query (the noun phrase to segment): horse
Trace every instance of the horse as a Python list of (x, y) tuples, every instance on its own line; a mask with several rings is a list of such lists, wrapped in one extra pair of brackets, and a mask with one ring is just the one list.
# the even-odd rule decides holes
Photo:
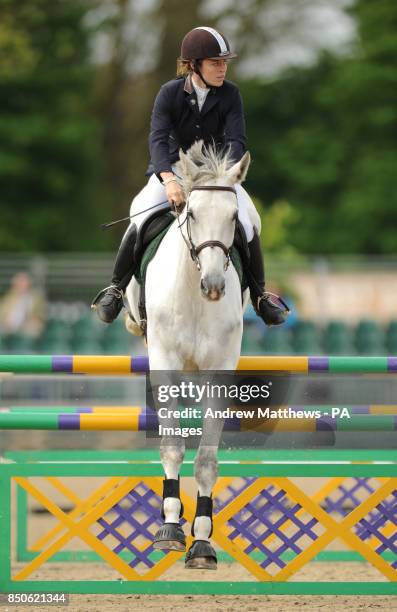
[[(151, 371), (235, 370), (240, 356), (243, 327), (243, 312), (248, 298), (246, 290), (242, 301), (241, 285), (237, 272), (230, 260), (230, 252), (234, 239), (238, 210), (235, 186), (244, 181), (250, 162), (250, 155), (247, 151), (238, 163), (232, 163), (229, 153), (219, 154), (213, 147), (205, 148), (198, 141), (185, 153), (181, 150), (176, 170), (186, 196), (186, 204), (168, 230), (147, 270), (146, 277), (147, 345)], [(224, 421), (216, 418), (203, 420), (202, 436), (195, 459), (194, 473), (198, 488), (196, 513), (192, 525), (193, 542), (186, 555), (185, 567), (192, 569), (217, 569), (216, 553), (210, 543), (212, 528), (212, 491), (218, 475), (217, 452)], [(162, 508), (163, 525), (154, 537), (154, 547), (158, 549), (185, 551), (185, 536), (180, 524), (183, 511), (179, 489), (179, 474), (185, 451), (185, 440), (179, 436), (162, 436), (160, 454), (165, 475)], [(140, 287), (133, 278), (126, 292), (132, 316), (139, 322), (138, 300)], [(174, 427), (179, 424), (172, 415), (161, 420), (164, 427)]]

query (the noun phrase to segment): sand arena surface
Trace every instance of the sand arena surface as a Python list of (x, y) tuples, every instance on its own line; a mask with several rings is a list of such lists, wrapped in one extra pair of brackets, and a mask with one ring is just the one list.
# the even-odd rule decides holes
[[(274, 612), (288, 612), (303, 608), (309, 612), (324, 611), (335, 612), (348, 610), (352, 612), (376, 609), (392, 612), (397, 611), (397, 596), (337, 596), (329, 595), (319, 596), (233, 595), (229, 596), (209, 595), (110, 595), (70, 594), (69, 606), (0, 606), (0, 610), (24, 612), (35, 610), (46, 612), (63, 609), (68, 612), (105, 612), (109, 610), (124, 612), (151, 610), (170, 611), (180, 610), (196, 612), (206, 611), (223, 612), (261, 612), (268, 609)], [(293, 580), (311, 581), (340, 580), (342, 567), (344, 580), (363, 582), (367, 580), (380, 580), (378, 572), (367, 563), (343, 563), (314, 562), (305, 566)], [(45, 580), (60, 580), (65, 579), (94, 580), (109, 579), (114, 577), (114, 571), (103, 564), (48, 563), (40, 572), (40, 577)], [(178, 563), (168, 570), (162, 580), (214, 580), (214, 572), (185, 570), (182, 563)], [(236, 563), (220, 563), (216, 575), (216, 579), (224, 581), (252, 580), (247, 571)], [(15, 570), (21, 565), (15, 563)]]

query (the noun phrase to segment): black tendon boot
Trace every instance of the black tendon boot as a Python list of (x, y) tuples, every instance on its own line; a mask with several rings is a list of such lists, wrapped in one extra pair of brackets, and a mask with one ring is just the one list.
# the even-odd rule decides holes
[(100, 319), (106, 323), (111, 323), (117, 318), (123, 306), (123, 300), (124, 292), (136, 270), (136, 263), (134, 257), (134, 251), (137, 235), (137, 230), (136, 225), (130, 225), (123, 237), (115, 262), (111, 283), (111, 285), (100, 291), (94, 299), (92, 303), (91, 308), (95, 309)]
[(249, 268), (247, 272), (247, 278), (249, 286), (251, 299), (254, 309), (258, 316), (269, 326), (282, 324), (285, 320), (289, 312), (287, 305), (281, 299), (274, 295), (265, 291), (264, 268), (259, 236), (254, 229), (254, 237), (248, 245), (250, 256), (250, 261)]

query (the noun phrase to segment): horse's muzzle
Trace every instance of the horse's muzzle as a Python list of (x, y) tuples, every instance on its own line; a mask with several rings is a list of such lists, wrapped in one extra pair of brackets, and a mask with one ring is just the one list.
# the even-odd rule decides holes
[(219, 301), (225, 294), (225, 282), (224, 278), (212, 279), (203, 277), (200, 284), (201, 290), (203, 297), (210, 301)]

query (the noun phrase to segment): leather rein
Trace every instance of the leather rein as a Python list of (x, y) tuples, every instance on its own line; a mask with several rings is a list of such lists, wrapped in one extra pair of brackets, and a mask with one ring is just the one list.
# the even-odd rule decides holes
[(224, 266), (225, 272), (230, 265), (230, 250), (232, 245), (228, 247), (220, 241), (216, 240), (209, 240), (203, 242), (197, 246), (194, 243), (191, 236), (190, 218), (189, 211), (189, 198), (191, 193), (196, 190), (207, 191), (228, 191), (233, 193), (237, 196), (235, 188), (231, 186), (194, 186), (190, 191), (186, 203), (187, 210), (185, 222), (186, 220), (188, 240), (185, 237), (182, 230), (182, 226), (179, 221), (179, 213), (177, 212), (178, 225), (184, 240), (189, 250), (192, 259), (195, 263), (198, 270), (201, 271), (201, 265), (198, 256), (204, 248), (212, 247), (220, 247), (226, 257), (226, 261)]

